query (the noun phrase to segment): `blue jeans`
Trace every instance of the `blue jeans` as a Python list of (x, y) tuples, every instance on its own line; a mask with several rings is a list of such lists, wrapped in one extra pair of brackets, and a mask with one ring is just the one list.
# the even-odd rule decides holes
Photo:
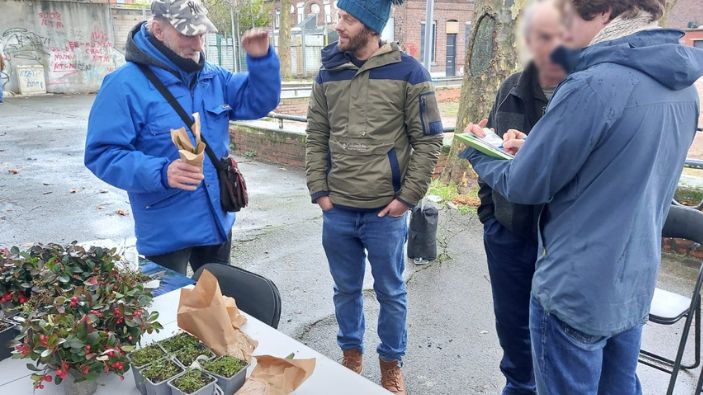
[(642, 390), (636, 371), (641, 339), (642, 325), (610, 337), (595, 336), (584, 333), (568, 325), (552, 314), (546, 313), (538, 301), (533, 297), (531, 301), (530, 322), (535, 370), (538, 391), (540, 395), (557, 395), (568, 394), (591, 395), (642, 395)]
[(403, 276), (405, 262), (404, 253), (404, 246), (407, 236), (407, 217), (394, 218), (389, 216), (379, 218), (376, 212), (360, 212), (337, 208), (333, 208), (323, 214), (323, 245), (334, 282), (334, 301), (337, 321), (339, 326), (337, 341), (342, 350), (356, 349), (363, 352), (363, 342), (365, 327), (362, 292), (367, 253), (374, 280), (374, 288), (380, 307), (377, 331), (381, 341), (377, 351), (384, 360), (401, 360), (406, 351), (407, 341), (406, 319), (407, 315), (407, 294)]
[(498, 222), (495, 218), (491, 218), (484, 224), (484, 243), (487, 259), (492, 292), (497, 334), (503, 353), (500, 368), (506, 379), (506, 384), (502, 392), (503, 395), (536, 395), (536, 387), (533, 370), (529, 324), (531, 285), (534, 273), (538, 246), (537, 242), (514, 234)]

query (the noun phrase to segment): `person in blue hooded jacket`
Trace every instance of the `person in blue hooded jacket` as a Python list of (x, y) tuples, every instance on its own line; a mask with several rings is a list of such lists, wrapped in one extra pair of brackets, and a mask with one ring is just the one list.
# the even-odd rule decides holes
[(202, 135), (218, 157), (224, 157), (229, 151), (229, 120), (261, 118), (278, 105), (281, 87), (279, 61), (269, 44), (268, 33), (257, 30), (245, 33), (242, 44), (247, 53), (248, 73), (233, 73), (205, 61), (203, 51), (204, 34), (216, 30), (199, 0), (160, 0), (152, 2), (153, 18), (137, 25), (129, 35), (126, 48), (126, 64), (107, 76), (96, 98), (90, 114), (84, 161), (86, 166), (100, 179), (128, 192), (134, 218), (138, 251), (151, 260), (185, 274), (189, 261), (194, 272), (205, 263), (230, 263), (231, 229), (235, 220), (234, 213), (225, 212), (221, 207), (219, 186), (216, 169), (206, 155), (202, 170), (179, 159), (177, 148), (172, 141), (170, 130), (188, 127), (140, 69), (140, 65), (149, 67), (168, 89), (187, 113), (200, 113)]
[(511, 202), (522, 204), (545, 204), (539, 220), (539, 252), (533, 281), (530, 322), (535, 374), (539, 394), (642, 394), (636, 371), (642, 327), (648, 316), (660, 260), (661, 233), (688, 150), (696, 130), (700, 102), (693, 84), (703, 73), (703, 51), (678, 44), (683, 32), (657, 28), (656, 21), (663, 13), (663, 0), (562, 0), (567, 42), (575, 50), (559, 49), (552, 56), (569, 74), (556, 91), (543, 118), (535, 125), (527, 139), (517, 132), (506, 133), (504, 146), (518, 153), (512, 161), (495, 160), (474, 150), (468, 158), (481, 179)]

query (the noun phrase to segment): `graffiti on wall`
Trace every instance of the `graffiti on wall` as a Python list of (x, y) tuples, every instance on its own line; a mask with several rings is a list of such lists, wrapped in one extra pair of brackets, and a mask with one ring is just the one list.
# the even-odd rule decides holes
[(64, 16), (60, 10), (42, 10), (32, 16), (33, 28), (26, 26), (10, 28), (0, 32), (0, 52), (7, 64), (4, 71), (12, 79), (12, 74), (18, 65), (40, 65), (44, 67), (48, 92), (65, 92), (94, 91), (98, 89), (105, 75), (112, 71), (124, 61), (123, 55), (116, 50), (109, 34), (105, 30), (105, 26), (96, 20), (89, 20), (89, 23), (76, 23), (70, 18), (78, 19), (75, 15)]

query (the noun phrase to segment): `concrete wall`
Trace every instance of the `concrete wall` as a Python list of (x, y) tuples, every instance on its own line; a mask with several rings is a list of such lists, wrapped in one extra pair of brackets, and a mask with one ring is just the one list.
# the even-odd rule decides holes
[(138, 9), (120, 8), (112, 7), (110, 11), (112, 20), (112, 29), (114, 33), (115, 41), (115, 49), (120, 52), (124, 53), (128, 34), (137, 24), (149, 18), (152, 13), (147, 9)]
[(97, 4), (54, 1), (0, 0), (0, 52), (7, 62), (2, 82), (9, 77), (9, 82), (5, 86), (5, 90), (17, 92), (17, 78), (15, 71), (16, 65), (40, 65), (44, 67), (47, 91), (54, 93), (84, 93), (97, 91), (105, 75), (124, 62), (123, 54), (115, 49), (115, 41), (108, 4)]

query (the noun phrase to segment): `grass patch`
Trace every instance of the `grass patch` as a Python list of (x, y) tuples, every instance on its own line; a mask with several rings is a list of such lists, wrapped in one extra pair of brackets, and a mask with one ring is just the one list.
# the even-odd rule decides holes
[(429, 188), (428, 195), (436, 195), (442, 199), (442, 203), (447, 204), (451, 203), (463, 216), (475, 211), (475, 209), (481, 203), (477, 196), (478, 190), (478, 185), (474, 185), (468, 188), (467, 187), (465, 192), (454, 182), (445, 183), (435, 178), (431, 183)]

